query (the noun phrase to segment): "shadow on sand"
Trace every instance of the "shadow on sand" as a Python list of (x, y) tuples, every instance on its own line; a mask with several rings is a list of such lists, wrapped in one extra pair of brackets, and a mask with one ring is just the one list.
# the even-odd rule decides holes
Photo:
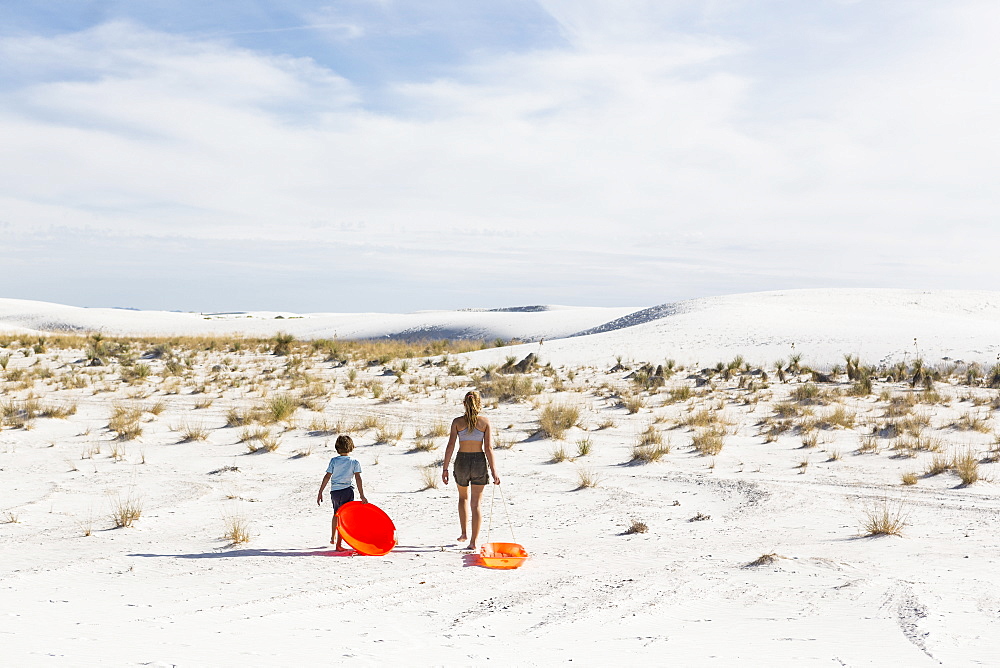
[[(222, 550), (210, 552), (182, 554), (135, 553), (127, 555), (133, 557), (193, 559), (232, 558), (241, 557), (339, 557), (368, 556), (353, 550), (337, 551), (331, 548), (312, 548), (300, 550), (241, 549)], [(417, 546), (397, 546), (390, 553), (404, 553), (437, 552), (441, 551), (441, 547)]]

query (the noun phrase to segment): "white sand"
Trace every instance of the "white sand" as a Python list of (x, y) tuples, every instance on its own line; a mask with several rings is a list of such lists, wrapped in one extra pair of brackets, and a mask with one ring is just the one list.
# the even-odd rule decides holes
[[(456, 415), (470, 380), (434, 366), (408, 372), (442, 384), (405, 392), (401, 402), (351, 396), (343, 387), (348, 370), (312, 358), (310, 374), (336, 384), (321, 414), (301, 409), (276, 452), (248, 454), (236, 428), (224, 428), (226, 409), (262, 401), (242, 387), (210, 392), (212, 406), (195, 410), (197, 378), (166, 395), (157, 360), (148, 381), (121, 387), (109, 366), (74, 372), (107, 375), (108, 392), (51, 388), (51, 380), (34, 385), (43, 402), (79, 405), (69, 419), (38, 418), (31, 429), (0, 430), (0, 522), (0, 557), (0, 604), (4, 665), (281, 666), (311, 660), (370, 665), (467, 665), (488, 660), (517, 665), (584, 664), (808, 666), (1000, 665), (1000, 559), (996, 550), (1000, 493), (992, 481), (961, 488), (954, 473), (922, 478), (912, 487), (899, 486), (901, 472), (924, 472), (932, 453), (900, 458), (885, 438), (878, 454), (855, 454), (864, 433), (884, 419), (885, 403), (871, 397), (840, 399), (859, 419), (855, 429), (821, 429), (818, 448), (805, 449), (794, 431), (766, 444), (757, 425), (800, 382), (775, 383), (751, 405), (733, 378), (708, 395), (665, 407), (662, 390), (631, 416), (600, 385), (627, 388), (626, 372), (608, 373), (616, 355), (655, 362), (671, 357), (696, 369), (740, 353), (749, 359), (787, 357), (793, 339), (805, 362), (835, 363), (843, 352), (860, 352), (868, 361), (912, 355), (914, 335), (924, 358), (995, 356), (1000, 295), (993, 293), (828, 292), (825, 306), (814, 291), (700, 300), (677, 315), (605, 334), (545, 341), (540, 355), (577, 372), (563, 393), (547, 389), (538, 399), (579, 405), (583, 417), (562, 442), (534, 437), (539, 412), (529, 403), (502, 403), (486, 411), (502, 438), (515, 444), (497, 455), (517, 539), (533, 556), (514, 572), (483, 569), (458, 549), (453, 486), (421, 492), (420, 470), (444, 452), (410, 453), (416, 431)], [(399, 547), (386, 557), (334, 557), (328, 549), (329, 507), (316, 508), (315, 497), (334, 437), (313, 435), (304, 427), (316, 419), (355, 421), (370, 414), (404, 430), (399, 445), (377, 444), (374, 430), (356, 434), (368, 498), (388, 512), (398, 527)], [(968, 447), (985, 456), (994, 436), (949, 426), (970, 412), (996, 428), (990, 405), (972, 405), (998, 397), (996, 390), (938, 383), (949, 403), (918, 406), (948, 452)], [(117, 444), (106, 428), (112, 404), (137, 391), (168, 406), (160, 416), (145, 415), (140, 439)], [(717, 408), (731, 424), (718, 457), (701, 457), (690, 448), (692, 431), (677, 422), (703, 408)], [(909, 523), (902, 537), (860, 538), (859, 519), (871, 501), (902, 499)], [(656, 464), (628, 465), (632, 443), (653, 420), (674, 449)], [(204, 355), (195, 366), (199, 379), (227, 357), (243, 372), (282, 367), (284, 359), (246, 352)], [(143, 514), (131, 529), (111, 529), (109, 494), (141, 497)], [(241, 547), (221, 540), (227, 514), (248, 519), (253, 539)], [(34, 329), (69, 317), (35, 306), (36, 320), (14, 319), (7, 299), (2, 321)], [(88, 313), (85, 328), (135, 334), (112, 312)], [(592, 453), (573, 462), (550, 463), (552, 450), (562, 443), (571, 454), (583, 438), (592, 439)], [(540, 349), (538, 343), (472, 353), (473, 364)], [(207, 442), (181, 443), (177, 428), (186, 423), (208, 427)], [(59, 378), (81, 351), (40, 356)], [(158, 324), (141, 332), (210, 332), (198, 316), (180, 331)], [(576, 490), (579, 466), (603, 477), (597, 488)], [(357, 367), (358, 380), (395, 381), (378, 367)], [(773, 565), (747, 568), (746, 563), (772, 551), (781, 556)], [(2, 401), (24, 398), (29, 391), (7, 381)], [(16, 353), (8, 370), (27, 368), (40, 357)], [(570, 324), (582, 330), (635, 310), (620, 313)], [(621, 535), (634, 518), (649, 525), (645, 534)], [(494, 535), (507, 540), (498, 496)], [(1000, 463), (983, 463), (982, 475), (997, 479)], [(683, 372), (667, 387), (693, 386)], [(909, 384), (876, 385), (901, 395)], [(125, 448), (120, 462), (110, 456), (113, 446)]]

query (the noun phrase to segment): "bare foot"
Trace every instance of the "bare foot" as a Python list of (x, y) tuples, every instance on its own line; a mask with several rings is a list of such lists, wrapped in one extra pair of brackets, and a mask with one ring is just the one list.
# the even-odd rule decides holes
[(332, 537), (330, 541), (330, 544), (336, 544), (336, 538), (334, 537)]
[(473, 550), (473, 551), (477, 549), (475, 542), (470, 542), (466, 547), (465, 549), (468, 550)]
[(455, 541), (460, 542), (468, 540), (468, 536), (467, 535), (463, 533), (463, 534), (459, 536)]

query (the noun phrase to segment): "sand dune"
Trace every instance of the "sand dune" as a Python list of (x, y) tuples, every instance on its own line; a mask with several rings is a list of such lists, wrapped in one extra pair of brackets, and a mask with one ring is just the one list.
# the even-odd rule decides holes
[[(546, 333), (546, 342), (490, 349), (442, 360), (401, 359), (372, 367), (367, 359), (332, 360), (304, 343), (288, 358), (264, 349), (178, 350), (144, 359), (138, 347), (88, 367), (86, 349), (32, 351), (30, 335), (0, 351), (0, 592), (4, 662), (14, 665), (283, 665), (314, 657), (357, 665), (583, 664), (791, 666), (1000, 665), (1000, 605), (998, 393), (981, 374), (970, 383), (966, 365), (937, 364), (940, 357), (995, 358), (998, 294), (886, 291), (793, 291), (705, 299), (654, 308), (320, 316), (276, 321), (304, 339), (340, 317), (355, 330), (395, 334), (432, 325), (525, 337)], [(433, 450), (417, 449), (420, 436), (455, 416), (469, 387), (492, 388), (481, 366), (531, 351), (550, 363), (519, 377), (492, 372), (491, 379), (523, 381), (520, 399), (487, 399), (505, 495), (493, 505), (493, 539), (513, 537), (533, 554), (522, 569), (487, 570), (456, 544), (455, 486), (426, 488), (424, 471), (439, 475), (444, 438), (431, 436)], [(329, 506), (316, 507), (316, 491), (339, 430), (354, 433), (368, 496), (395, 520), (400, 545), (386, 557), (336, 556), (329, 550)], [(140, 333), (273, 332), (275, 314), (250, 318), (94, 310), (4, 300), (0, 319), (6, 327)], [(789, 371), (785, 380), (742, 367), (709, 377), (698, 370), (740, 353), (748, 360), (787, 357), (793, 342), (805, 362), (840, 362), (847, 351), (871, 361), (924, 358), (936, 377), (929, 389), (876, 372), (870, 394), (842, 374), (817, 384), (808, 372)], [(300, 402), (295, 413), (276, 422), (229, 428), (232, 412), (251, 413), (286, 393)], [(677, 371), (661, 385), (630, 377), (634, 367), (611, 370), (617, 355), (639, 361), (677, 360)], [(546, 406), (570, 406), (578, 415), (561, 438), (539, 431)], [(866, 518), (884, 510), (905, 520), (901, 536), (866, 537)], [(143, 507), (132, 528), (115, 528), (110, 516), (118, 499), (131, 497)], [(134, 409), (141, 434), (118, 436), (110, 417)], [(232, 516), (248, 522), (250, 542), (236, 545), (222, 538)], [(646, 464), (636, 453), (643, 440), (662, 445)], [(980, 479), (963, 485), (960, 466), (973, 466)], [(269, 433), (277, 448), (260, 448), (256, 428)], [(597, 478), (597, 486), (581, 488), (582, 472)], [(646, 533), (627, 533), (636, 521), (646, 524)], [(205, 439), (185, 440), (194, 427)]]

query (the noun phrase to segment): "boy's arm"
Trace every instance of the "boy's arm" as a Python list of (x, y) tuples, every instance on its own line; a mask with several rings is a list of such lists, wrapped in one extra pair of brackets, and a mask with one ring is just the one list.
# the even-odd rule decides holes
[(458, 435), (457, 423), (457, 419), (452, 422), (449, 439), (444, 456), (443, 461), (442, 481), (446, 486), (449, 482), (449, 466), (454, 450)]
[(369, 503), (364, 493), (363, 488), (362, 478), (360, 473), (355, 473), (354, 476), (355, 480), (362, 503)]
[(327, 472), (324, 477), (321, 484), (317, 497), (317, 505), (321, 505), (323, 496), (323, 492), (327, 484), (331, 477), (331, 473)]
[(494, 461), (494, 454), (492, 444), (492, 427), (488, 420), (487, 421), (484, 437), (484, 452), (494, 479), (494, 484), (500, 484), (500, 479)]

